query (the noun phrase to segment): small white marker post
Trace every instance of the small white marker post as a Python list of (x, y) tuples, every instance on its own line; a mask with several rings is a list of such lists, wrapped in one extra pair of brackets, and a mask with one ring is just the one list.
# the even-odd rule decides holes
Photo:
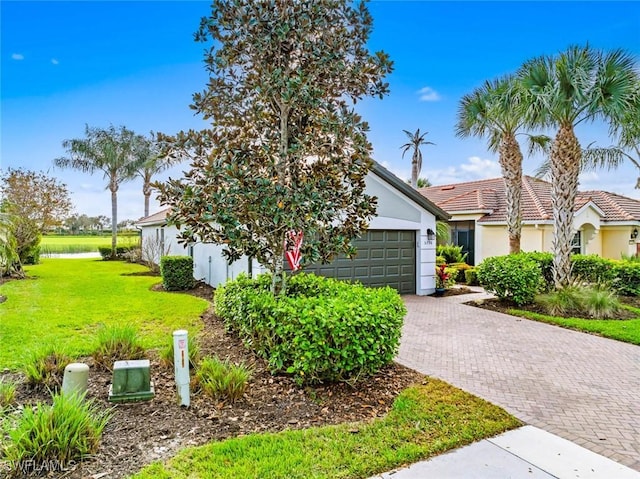
[(188, 334), (187, 330), (178, 330), (173, 332), (174, 356), (174, 367), (177, 390), (181, 406), (190, 406), (190, 390), (189, 367)]

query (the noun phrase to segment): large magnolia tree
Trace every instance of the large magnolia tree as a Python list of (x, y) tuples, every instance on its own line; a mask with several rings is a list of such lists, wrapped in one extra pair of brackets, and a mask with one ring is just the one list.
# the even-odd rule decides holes
[(194, 95), (193, 108), (213, 124), (209, 131), (179, 133), (170, 146), (175, 156), (192, 156), (191, 170), (183, 178), (159, 185), (161, 202), (173, 206), (168, 220), (182, 227), (182, 241), (208, 241), (226, 244), (225, 254), (231, 262), (245, 255), (255, 258), (273, 273), (272, 291), (284, 290), (283, 256), (288, 234), (293, 231), (304, 233), (303, 252), (304, 262), (330, 261), (338, 252), (353, 253), (351, 240), (367, 227), (367, 221), (375, 214), (375, 199), (365, 194), (365, 177), (371, 166), (371, 146), (366, 137), (367, 125), (353, 109), (354, 102), (366, 96), (383, 96), (389, 91), (383, 77), (391, 71), (391, 63), (384, 52), (369, 53), (365, 45), (372, 29), (372, 19), (365, 5), (343, 0), (260, 1), (250, 0), (213, 0), (211, 16), (202, 19), (196, 40), (214, 42), (204, 57), (210, 79), (204, 92)]
[(575, 46), (553, 57), (544, 56), (529, 61), (520, 70), (518, 75), (527, 95), (523, 103), (529, 124), (533, 126), (555, 128), (557, 133), (551, 147), (550, 158), (554, 231), (553, 243), (554, 255), (554, 280), (557, 287), (565, 286), (569, 282), (571, 270), (570, 256), (573, 233), (573, 216), (578, 184), (578, 176), (583, 163), (581, 146), (575, 133), (575, 126), (581, 123), (601, 119), (612, 125), (628, 125), (628, 114), (638, 115), (637, 90), (638, 75), (634, 59), (624, 51), (616, 50), (607, 52), (585, 47)]

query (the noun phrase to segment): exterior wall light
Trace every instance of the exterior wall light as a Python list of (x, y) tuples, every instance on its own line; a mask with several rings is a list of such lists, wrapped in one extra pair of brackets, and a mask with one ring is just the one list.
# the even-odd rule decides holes
[[(428, 228), (426, 233), (427, 235), (427, 244), (432, 244), (435, 237), (436, 236), (434, 231), (430, 228)], [(636, 232), (637, 234), (637, 229)]]
[(633, 239), (635, 240), (638, 236), (639, 233), (638, 228), (634, 228), (631, 234), (631, 239)]

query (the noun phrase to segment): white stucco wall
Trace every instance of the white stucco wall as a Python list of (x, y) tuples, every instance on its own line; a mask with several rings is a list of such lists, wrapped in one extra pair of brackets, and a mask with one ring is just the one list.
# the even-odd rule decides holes
[[(371, 171), (366, 178), (367, 194), (378, 197), (378, 214), (370, 221), (369, 229), (394, 230), (403, 230), (416, 231), (416, 294), (424, 295), (433, 293), (435, 288), (435, 239), (429, 243), (427, 239), (427, 229), (436, 230), (435, 216), (401, 193)], [(230, 265), (222, 254), (223, 246), (209, 243), (196, 243), (190, 248), (178, 244), (176, 239), (177, 231), (174, 226), (148, 225), (141, 225), (143, 241), (164, 236), (165, 245), (170, 246), (170, 255), (185, 255), (192, 254), (194, 261), (194, 277), (216, 287), (230, 279), (237, 277), (241, 273), (250, 271), (248, 259), (244, 257)], [(265, 270), (255, 260), (251, 268), (254, 275)]]

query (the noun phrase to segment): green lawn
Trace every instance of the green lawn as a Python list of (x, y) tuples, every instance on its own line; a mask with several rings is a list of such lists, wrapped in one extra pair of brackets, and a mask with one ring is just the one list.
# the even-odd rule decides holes
[(613, 319), (605, 320), (586, 319), (576, 318), (564, 318), (546, 315), (515, 309), (509, 311), (509, 313), (516, 316), (560, 326), (567, 328), (585, 332), (597, 334), (602, 336), (630, 343), (640, 345), (640, 310), (633, 308), (629, 308), (638, 313), (639, 318), (628, 320), (617, 320)]
[(425, 385), (408, 388), (396, 398), (393, 408), (385, 418), (374, 421), (268, 434), (255, 434), (182, 450), (168, 462), (153, 464), (134, 476), (135, 479), (226, 478), (286, 479), (303, 478), (365, 478), (397, 467), (406, 465), (521, 425), (519, 421), (498, 407), (438, 380), (430, 379)]
[(41, 264), (26, 268), (29, 278), (25, 280), (10, 281), (0, 286), (0, 295), (6, 296), (7, 300), (0, 304), (0, 368), (18, 368), (28, 351), (43, 346), (54, 345), (66, 348), (71, 355), (81, 355), (90, 353), (94, 347), (95, 332), (99, 325), (132, 325), (138, 328), (148, 347), (158, 347), (167, 344), (173, 330), (185, 328), (194, 332), (202, 326), (198, 316), (207, 308), (208, 303), (201, 299), (185, 294), (150, 291), (150, 287), (162, 280), (158, 277), (126, 275), (147, 271), (143, 266), (115, 261), (104, 261), (93, 259), (43, 259)]
[[(62, 253), (74, 253), (97, 252), (99, 247), (111, 247), (111, 235), (100, 236), (82, 235), (76, 236), (43, 236), (40, 244), (41, 250), (41, 254)], [(140, 238), (136, 235), (118, 235), (118, 246), (130, 246), (137, 245)]]

